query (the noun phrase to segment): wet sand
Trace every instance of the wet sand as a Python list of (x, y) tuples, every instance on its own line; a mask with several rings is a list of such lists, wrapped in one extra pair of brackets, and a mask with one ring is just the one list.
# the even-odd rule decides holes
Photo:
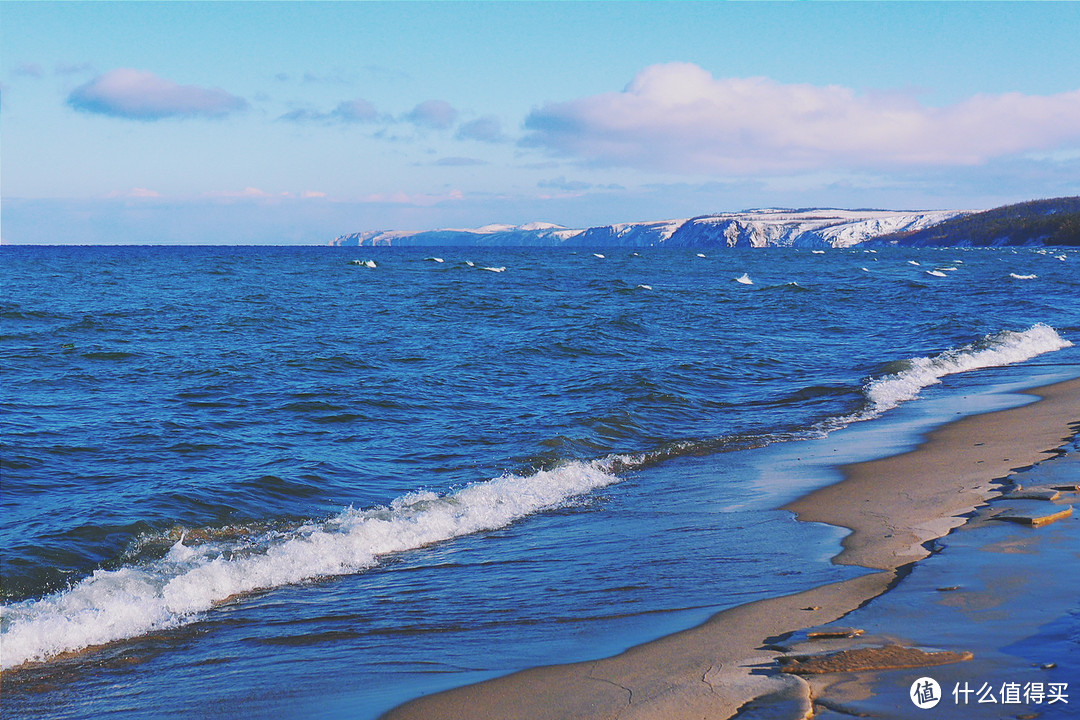
[[(740, 717), (808, 717), (831, 685), (780, 670), (779, 659), (792, 651), (788, 639), (806, 629), (837, 621), (887, 592), (912, 571), (912, 564), (930, 554), (931, 543), (964, 523), (974, 510), (1001, 492), (1000, 481), (1014, 471), (1047, 459), (1075, 433), (1080, 416), (1080, 379), (1028, 391), (1042, 400), (1021, 407), (963, 418), (933, 431), (914, 451), (843, 467), (843, 481), (815, 491), (785, 506), (805, 521), (823, 522), (852, 529), (835, 561), (876, 570), (864, 576), (788, 596), (756, 602), (721, 612), (702, 625), (597, 661), (537, 668), (411, 701), (383, 716), (388, 719), (510, 719), (581, 718), (660, 719), (727, 718), (742, 710)], [(868, 639), (830, 641), (834, 650), (868, 645)], [(874, 698), (873, 682), (868, 678), (855, 695)], [(1006, 575), (1023, 571), (1020, 564), (1001, 571)]]
[[(1038, 717), (1043, 720), (1078, 716), (1080, 665), (1080, 515), (1073, 514), (1043, 525), (1000, 521), (1021, 512), (1045, 518), (1080, 502), (1080, 437), (1066, 445), (1067, 454), (1010, 476), (1010, 482), (1025, 489), (990, 500), (964, 525), (935, 543), (933, 554), (917, 564), (897, 587), (841, 620), (847, 629), (861, 631), (860, 636), (837, 639), (814, 639), (803, 631), (781, 641), (791, 657), (808, 657), (811, 664), (865, 648), (889, 647), (944, 648), (968, 659), (938, 666), (870, 668), (804, 676), (810, 685), (815, 718), (878, 717), (907, 720), (929, 717), (954, 719)], [(932, 711), (918, 708), (908, 699), (912, 683), (929, 676), (939, 683), (941, 699)], [(1048, 688), (1050, 683), (1069, 683), (1068, 702), (1039, 702), (1023, 692), (1031, 684)], [(1002, 690), (1011, 684), (1015, 693), (1009, 702), (1003, 702)], [(1028, 492), (1028, 488), (1048, 486), (1072, 490)], [(1015, 496), (1043, 495), (1037, 502)], [(980, 704), (978, 692), (985, 687), (988, 692)]]

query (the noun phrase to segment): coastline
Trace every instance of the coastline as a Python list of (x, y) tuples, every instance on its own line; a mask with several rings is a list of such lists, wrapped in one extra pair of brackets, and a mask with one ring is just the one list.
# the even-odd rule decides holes
[(454, 718), (659, 718), (730, 717), (740, 710), (767, 707), (771, 716), (805, 717), (812, 711), (810, 686), (803, 678), (776, 670), (783, 648), (774, 644), (782, 637), (839, 619), (889, 591), (921, 559), (930, 554), (927, 544), (966, 522), (965, 517), (999, 493), (995, 483), (1015, 471), (1046, 459), (1076, 432), (1075, 425), (1080, 419), (1080, 378), (1022, 391), (1041, 400), (1021, 406), (962, 418), (933, 430), (913, 451), (841, 467), (843, 480), (812, 492), (784, 506), (803, 521), (827, 523), (852, 529), (834, 563), (864, 566), (874, 571), (853, 579), (725, 610), (698, 626), (596, 661), (534, 668), (484, 682), (412, 700), (382, 716), (388, 720)]

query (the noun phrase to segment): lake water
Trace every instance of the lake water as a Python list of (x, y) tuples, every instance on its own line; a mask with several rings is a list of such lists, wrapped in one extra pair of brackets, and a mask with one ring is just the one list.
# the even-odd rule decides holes
[(5, 717), (158, 717), (165, 708), (193, 717), (372, 717), (411, 697), (532, 666), (600, 657), (701, 621), (724, 607), (852, 576), (860, 569), (830, 565), (843, 532), (772, 509), (809, 487), (830, 481), (827, 462), (914, 441), (915, 428), (1001, 401), (970, 399), (993, 384), (1075, 376), (1080, 340), (1080, 253), (1074, 249), (767, 250), (709, 251), (642, 249), (63, 247), (0, 247), (2, 294), (2, 650)]

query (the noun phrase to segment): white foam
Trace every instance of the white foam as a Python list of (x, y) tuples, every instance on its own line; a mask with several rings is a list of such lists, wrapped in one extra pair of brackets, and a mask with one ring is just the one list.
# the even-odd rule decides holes
[(641, 459), (613, 456), (601, 460), (572, 462), (527, 476), (509, 475), (470, 485), (442, 497), (432, 492), (416, 492), (398, 498), (387, 507), (358, 510), (349, 508), (329, 520), (311, 523), (289, 532), (264, 533), (256, 537), (187, 546), (182, 537), (161, 560), (114, 570), (99, 570), (66, 590), (40, 599), (0, 606), (3, 623), (1, 668), (8, 669), (30, 661), (44, 661), (57, 655), (190, 623), (204, 612), (234, 596), (324, 577), (360, 572), (377, 565), (381, 556), (414, 549), (484, 530), (497, 529), (532, 514), (564, 505), (571, 498), (619, 481), (613, 471), (636, 464)]
[(1022, 275), (1014, 273), (1010, 273), (1010, 277), (1021, 280), (1034, 279), (1038, 277), (1036, 274), (1028, 274)]
[(926, 272), (925, 270), (926, 274), (937, 277), (947, 277), (946, 273), (938, 270), (930, 270)]
[(642, 289), (649, 290), (653, 290), (652, 286), (645, 284), (640, 284), (635, 287)]
[(483, 267), (483, 266), (478, 269), (480, 269), (492, 272), (500, 273), (506, 271), (507, 268), (505, 266), (493, 267)]
[(438, 257), (428, 257), (424, 259), (430, 261), (432, 261), (438, 263), (443, 263), (445, 259)]
[(706, 258), (706, 255), (702, 253), (697, 253), (696, 256), (700, 258)]
[(811, 250), (812, 254), (825, 254), (825, 251), (823, 250)]
[(749, 276), (748, 273), (744, 273), (744, 274), (734, 279), (734, 281), (743, 284), (752, 286), (753, 282)]
[(917, 261), (913, 260), (908, 260), (908, 264), (915, 266), (922, 266), (920, 265), (922, 264)]
[(470, 260), (465, 260), (467, 261), (464, 261), (467, 266), (471, 267), (475, 267), (475, 263), (474, 262)]
[(1027, 330), (1018, 332), (1007, 330), (988, 335), (978, 342), (947, 350), (933, 357), (918, 357), (905, 361), (906, 367), (899, 372), (874, 379), (865, 386), (864, 393), (870, 403), (870, 407), (854, 419), (868, 419), (916, 397), (923, 388), (939, 383), (943, 376), (984, 368), (1001, 366), (1022, 362), (1039, 355), (1072, 346), (1071, 342), (1062, 338), (1053, 327), (1040, 323)]
[(594, 257), (601, 259), (605, 259), (605, 255), (598, 253), (593, 253)]

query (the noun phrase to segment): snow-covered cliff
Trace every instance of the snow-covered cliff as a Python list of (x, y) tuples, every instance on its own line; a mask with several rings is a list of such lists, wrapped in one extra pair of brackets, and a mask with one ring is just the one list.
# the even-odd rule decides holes
[(658, 246), (681, 247), (848, 247), (886, 234), (924, 229), (964, 214), (957, 211), (905, 212), (901, 211), (819, 209), (763, 209), (703, 216), (687, 219), (616, 224), (583, 229), (572, 229), (548, 223), (532, 223), (517, 226), (490, 225), (475, 229), (447, 229), (417, 232), (395, 231), (368, 231), (339, 236), (330, 243), (341, 246), (372, 246), (383, 245), (406, 246), (548, 246), (645, 247)]

